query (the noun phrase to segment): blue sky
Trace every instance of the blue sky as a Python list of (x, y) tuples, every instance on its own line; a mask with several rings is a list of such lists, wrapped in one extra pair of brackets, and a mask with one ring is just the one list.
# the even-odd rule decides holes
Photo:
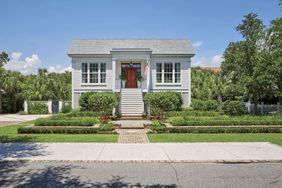
[(66, 54), (72, 39), (83, 38), (187, 38), (195, 44), (197, 54), (193, 59), (194, 64), (205, 66), (217, 66), (221, 59), (221, 55), (229, 42), (233, 41), (240, 40), (240, 36), (233, 28), (239, 24), (243, 16), (251, 12), (257, 13), (267, 26), (270, 20), (281, 16), (281, 12), (282, 6), (278, 7), (278, 0), (166, 0), (65, 0), (0, 0), (0, 16), (1, 20), (0, 39), (0, 51), (6, 51), (11, 56), (12, 62), (8, 68), (16, 70), (22, 69), (22, 72), (29, 73), (40, 67), (45, 67), (52, 71), (60, 71), (70, 66), (70, 59)]

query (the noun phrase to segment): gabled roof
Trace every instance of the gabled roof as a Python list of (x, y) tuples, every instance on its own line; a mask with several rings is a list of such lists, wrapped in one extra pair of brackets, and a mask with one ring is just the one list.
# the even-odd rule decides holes
[(152, 54), (186, 54), (193, 55), (195, 54), (194, 50), (190, 41), (186, 39), (80, 39), (76, 40), (73, 40), (70, 48), (67, 55), (71, 55), (106, 54), (110, 54), (112, 50), (119, 49), (150, 49), (152, 52)]

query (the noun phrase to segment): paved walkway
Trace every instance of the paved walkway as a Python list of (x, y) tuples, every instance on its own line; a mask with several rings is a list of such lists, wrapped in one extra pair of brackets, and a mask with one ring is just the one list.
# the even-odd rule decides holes
[(149, 143), (149, 140), (146, 134), (147, 132), (147, 130), (145, 129), (120, 129), (116, 131), (120, 134), (119, 135), (118, 143)]
[(158, 143), (136, 144), (90, 143), (0, 143), (0, 161), (7, 160), (57, 161), (78, 161), (85, 162), (89, 161), (98, 162), (282, 162), (282, 147), (266, 142), (240, 143), (233, 142), (235, 143)]
[(148, 124), (147, 125), (152, 123), (152, 121), (148, 120), (116, 120), (118, 121), (113, 121), (114, 124), (120, 124), (121, 126), (121, 128), (136, 129), (144, 128), (144, 124)]
[(3, 114), (1, 115), (0, 116), (0, 127), (2, 126), (13, 125), (23, 122), (32, 120), (42, 117), (47, 117), (51, 115), (27, 115), (11, 114)]

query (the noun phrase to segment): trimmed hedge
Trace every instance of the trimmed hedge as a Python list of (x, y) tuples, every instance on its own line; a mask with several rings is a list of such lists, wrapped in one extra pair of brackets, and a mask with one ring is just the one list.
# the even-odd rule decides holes
[(71, 104), (69, 103), (63, 103), (63, 105), (61, 111), (63, 113), (67, 113), (71, 112), (72, 108)]
[(62, 119), (58, 119), (40, 118), (35, 120), (34, 125), (37, 126), (93, 126), (94, 124), (99, 122), (98, 118), (97, 117), (91, 118), (93, 117), (84, 117), (82, 118), (76, 118)]
[(48, 114), (48, 107), (46, 103), (38, 102), (28, 102), (28, 114)]
[(111, 131), (115, 129), (115, 124), (114, 126), (113, 122), (110, 121), (106, 123), (100, 125), (99, 130), (104, 131)]
[(114, 132), (106, 131), (100, 131), (99, 128), (66, 128), (68, 127), (62, 128), (52, 128), (38, 127), (30, 128), (24, 127), (20, 127), (22, 128), (18, 128), (18, 133), (21, 134), (114, 134)]
[(241, 101), (234, 101), (228, 100), (223, 103), (223, 109), (225, 114), (232, 115), (242, 115), (247, 113), (244, 107), (243, 106)]
[(185, 119), (183, 117), (179, 116), (175, 117), (171, 117), (166, 120), (166, 122), (170, 123), (175, 126), (180, 126), (185, 125)]
[(164, 114), (168, 117), (179, 116), (187, 117), (185, 116), (204, 116), (213, 117), (220, 116), (222, 115), (218, 112), (214, 111), (201, 111), (189, 110), (186, 110), (182, 111), (173, 111), (167, 112)]
[(167, 128), (164, 130), (154, 130), (158, 133), (282, 133), (282, 127), (245, 127), (237, 128), (239, 127), (234, 128), (230, 127), (231, 128), (225, 128), (221, 127), (217, 128), (213, 127), (188, 127), (184, 128), (174, 127), (172, 128)]

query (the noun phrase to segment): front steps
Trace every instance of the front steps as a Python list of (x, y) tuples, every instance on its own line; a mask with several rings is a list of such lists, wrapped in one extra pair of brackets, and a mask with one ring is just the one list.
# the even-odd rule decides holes
[(143, 96), (142, 90), (138, 88), (137, 89), (133, 88), (127, 89), (127, 88), (125, 89), (121, 89), (121, 96), (120, 111), (122, 118), (129, 119), (129, 118), (139, 119), (141, 118), (142, 120), (142, 115), (144, 111), (144, 107)]

